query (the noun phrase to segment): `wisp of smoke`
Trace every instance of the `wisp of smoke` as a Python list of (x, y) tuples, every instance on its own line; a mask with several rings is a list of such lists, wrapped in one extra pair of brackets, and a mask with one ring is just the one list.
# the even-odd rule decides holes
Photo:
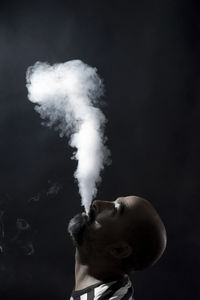
[(104, 91), (102, 80), (98, 76), (96, 68), (91, 67), (79, 60), (73, 60), (68, 62), (52, 65), (52, 66), (47, 63), (37, 62), (32, 66), (28, 68), (26, 76), (28, 93), (28, 97), (31, 102), (36, 103), (35, 109), (40, 114), (41, 118), (47, 120), (46, 125), (55, 127), (60, 133), (61, 137), (65, 136), (69, 137), (69, 143), (71, 147), (76, 148), (72, 158), (78, 161), (77, 169), (74, 174), (75, 178), (77, 179), (83, 207), (85, 207), (86, 213), (88, 213), (91, 203), (97, 192), (97, 183), (101, 182), (100, 172), (109, 161), (110, 152), (105, 144), (104, 130), (106, 119), (103, 113), (98, 107), (98, 102)]

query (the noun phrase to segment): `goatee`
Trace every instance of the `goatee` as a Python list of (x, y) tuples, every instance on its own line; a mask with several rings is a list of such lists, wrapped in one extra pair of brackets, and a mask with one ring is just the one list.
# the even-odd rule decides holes
[(88, 217), (86, 214), (82, 214), (80, 213), (74, 216), (70, 221), (68, 227), (68, 231), (72, 239), (73, 243), (75, 247), (81, 246), (83, 242), (86, 237), (86, 233), (90, 225), (94, 222), (95, 218), (95, 210), (93, 206), (91, 206)]

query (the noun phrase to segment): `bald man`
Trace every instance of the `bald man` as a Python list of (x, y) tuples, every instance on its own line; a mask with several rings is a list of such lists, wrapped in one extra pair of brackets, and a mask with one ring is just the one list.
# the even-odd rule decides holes
[(85, 213), (76, 215), (69, 223), (68, 230), (71, 236), (76, 249), (75, 260), (75, 287), (72, 293), (70, 300), (101, 300), (118, 299), (129, 300), (133, 299), (133, 288), (129, 276), (133, 272), (152, 266), (160, 258), (164, 251), (166, 246), (166, 231), (163, 223), (158, 214), (151, 204), (145, 199), (136, 196), (118, 197), (115, 201), (105, 201), (97, 200), (93, 201), (88, 217)]

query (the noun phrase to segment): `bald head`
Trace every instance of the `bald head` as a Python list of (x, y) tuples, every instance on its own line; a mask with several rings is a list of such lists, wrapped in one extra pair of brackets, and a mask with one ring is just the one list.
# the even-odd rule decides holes
[[(119, 197), (114, 201), (109, 201), (95, 200), (92, 205), (89, 217), (84, 214), (81, 215), (82, 225), (82, 230), (76, 235), (77, 247), (82, 256), (87, 264), (94, 268), (98, 269), (97, 261), (100, 263), (99, 268), (111, 269), (116, 273), (128, 273), (134, 270), (143, 269), (154, 264), (161, 256), (166, 246), (166, 233), (164, 225), (158, 214), (151, 204), (145, 199), (135, 196)], [(70, 234), (73, 236), (73, 227)]]

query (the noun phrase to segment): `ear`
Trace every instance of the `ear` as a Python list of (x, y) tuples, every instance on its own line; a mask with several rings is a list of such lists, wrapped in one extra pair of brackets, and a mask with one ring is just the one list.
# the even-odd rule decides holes
[(126, 242), (125, 241), (121, 241), (111, 245), (109, 248), (109, 252), (114, 258), (121, 259), (125, 258), (131, 255), (132, 251), (132, 247)]

